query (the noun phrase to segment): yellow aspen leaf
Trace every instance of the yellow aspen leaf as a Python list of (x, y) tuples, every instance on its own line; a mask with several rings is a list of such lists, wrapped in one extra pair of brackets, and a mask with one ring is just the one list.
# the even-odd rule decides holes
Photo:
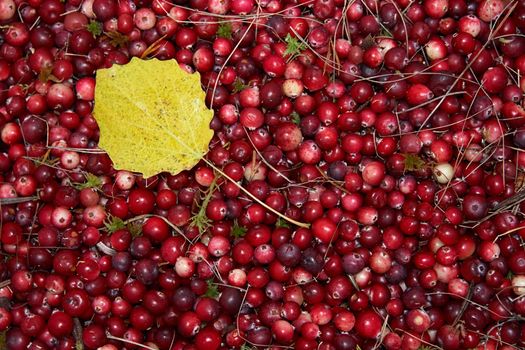
[(175, 60), (160, 61), (156, 59), (144, 60), (133, 58), (127, 65), (114, 65), (110, 68), (98, 70), (96, 78), (94, 116), (100, 128), (99, 147), (105, 150), (112, 160), (116, 169), (124, 169), (141, 173), (146, 178), (162, 172), (176, 174), (186, 169), (191, 169), (206, 153), (214, 132), (208, 127), (214, 113), (204, 105), (205, 94), (201, 87), (199, 73), (189, 74), (181, 69)]
[[(214, 113), (204, 105), (205, 94), (201, 87), (199, 74), (189, 74), (181, 68), (175, 60), (160, 61), (156, 59), (144, 60), (134, 58), (127, 64), (99, 70), (96, 77), (94, 115), (100, 130), (99, 147), (105, 150), (113, 162), (115, 168), (142, 173), (146, 178), (162, 172), (168, 172), (174, 174), (193, 167), (201, 159), (218, 173), (239, 187), (245, 194), (271, 212), (294, 225), (305, 227), (310, 225), (289, 218), (267, 205), (204, 157), (214, 132), (208, 127)], [(206, 220), (198, 218), (197, 223), (205, 228)]]

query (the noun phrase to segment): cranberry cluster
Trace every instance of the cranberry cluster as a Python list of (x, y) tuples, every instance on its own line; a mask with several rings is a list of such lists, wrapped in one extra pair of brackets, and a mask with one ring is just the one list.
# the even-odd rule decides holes
[[(517, 0), (0, 0), (0, 200), (1, 206), (0, 329), (5, 335), (4, 349), (110, 350), (125, 349), (179, 350), (257, 349), (338, 350), (523, 349), (525, 345), (525, 1)], [(114, 169), (108, 155), (98, 147), (99, 132), (93, 110), (96, 71), (114, 64), (125, 64), (133, 57), (176, 60), (185, 71), (200, 73), (207, 105), (215, 111), (210, 127), (215, 131), (206, 160), (179, 174), (161, 174), (147, 179), (123, 169)]]

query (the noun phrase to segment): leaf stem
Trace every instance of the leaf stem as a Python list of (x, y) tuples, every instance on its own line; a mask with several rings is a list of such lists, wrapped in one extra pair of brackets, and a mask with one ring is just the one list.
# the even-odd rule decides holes
[(297, 221), (291, 218), (290, 218), (271, 207), (259, 199), (229, 176), (223, 172), (223, 171), (210, 161), (205, 158), (202, 159), (217, 172), (233, 183), (242, 191), (252, 199), (269, 211), (280, 217), (294, 225), (305, 228), (309, 228), (310, 224)]
[(166, 218), (160, 215), (152, 214), (144, 214), (129, 219), (123, 222), (126, 224), (126, 225), (133, 222), (138, 221), (149, 218), (154, 217), (158, 218), (162, 220), (177, 233), (185, 239), (189, 244), (193, 244), (193, 242), (186, 236), (182, 230), (171, 222)]
[(0, 205), (4, 205), (17, 204), (26, 202), (31, 201), (37, 200), (40, 198), (37, 196), (31, 196), (29, 197), (21, 197), (5, 198), (1, 198), (0, 201)]
[(130, 344), (141, 347), (145, 349), (153, 350), (157, 350), (156, 349), (142, 344), (137, 342), (136, 342), (126, 339), (118, 337), (108, 334), (107, 337), (108, 339), (120, 341), (124, 343)]

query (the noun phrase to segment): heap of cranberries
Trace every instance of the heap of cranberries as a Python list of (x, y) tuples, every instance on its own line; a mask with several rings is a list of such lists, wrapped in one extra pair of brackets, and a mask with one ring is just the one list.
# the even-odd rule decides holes
[[(525, 344), (525, 1), (517, 0), (0, 0), (0, 329), (6, 350), (110, 350), (127, 349), (174, 350), (279, 349), (316, 350), (523, 349)], [(96, 70), (127, 63), (133, 56), (177, 61), (188, 73), (199, 72), (208, 105), (215, 112), (210, 127), (215, 132), (205, 159), (192, 170), (148, 178), (113, 166), (110, 157), (98, 147), (99, 131), (93, 111)]]

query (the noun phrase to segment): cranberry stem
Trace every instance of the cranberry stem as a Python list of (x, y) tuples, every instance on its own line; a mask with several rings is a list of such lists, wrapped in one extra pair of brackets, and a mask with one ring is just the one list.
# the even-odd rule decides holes
[(226, 178), (252, 199), (261, 205), (266, 209), (285, 220), (299, 227), (308, 228), (310, 227), (310, 224), (300, 222), (290, 218), (274, 209), (259, 199), (246, 189), (235, 181), (214, 164), (205, 158), (202, 159), (217, 172)]

